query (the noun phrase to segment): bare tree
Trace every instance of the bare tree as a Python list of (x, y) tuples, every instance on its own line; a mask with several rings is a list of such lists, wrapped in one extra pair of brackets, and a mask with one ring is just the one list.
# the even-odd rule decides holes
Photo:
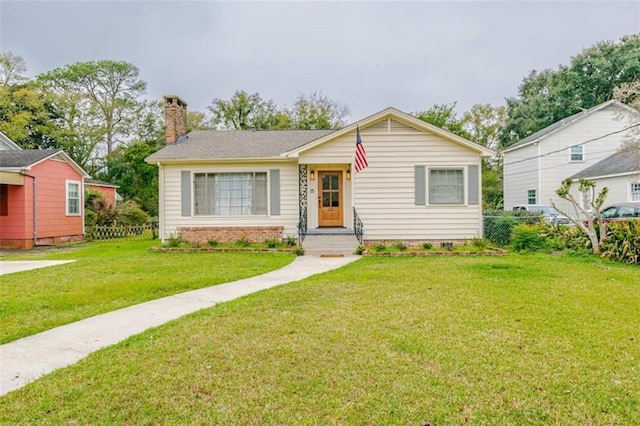
[[(588, 196), (595, 190), (595, 182), (587, 179), (580, 179), (578, 186), (578, 192), (582, 201), (586, 200), (586, 203), (576, 199), (571, 193), (571, 189), (573, 181), (569, 178), (563, 180), (560, 188), (556, 190), (558, 196), (570, 202), (573, 208), (573, 215), (561, 210), (552, 202), (553, 207), (564, 215), (584, 232), (591, 242), (593, 251), (596, 254), (600, 252), (600, 244), (606, 237), (606, 226), (602, 222), (600, 210), (606, 198), (608, 191), (607, 187), (602, 188), (594, 200)], [(587, 203), (595, 213), (595, 220), (590, 211), (586, 207)]]

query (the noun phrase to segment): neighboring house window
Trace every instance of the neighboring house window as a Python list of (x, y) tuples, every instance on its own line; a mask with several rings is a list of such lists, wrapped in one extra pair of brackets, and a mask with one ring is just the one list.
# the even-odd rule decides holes
[(464, 204), (464, 192), (463, 169), (429, 169), (429, 204)]
[(630, 201), (640, 201), (640, 183), (630, 183)]
[(584, 161), (584, 147), (581, 145), (575, 145), (577, 146), (572, 146), (570, 149), (570, 161), (575, 162), (580, 162)]
[(195, 173), (194, 180), (195, 215), (267, 215), (267, 172), (256, 172), (254, 173)]
[(0, 184), (0, 216), (7, 216), (8, 214), (8, 185), (6, 184)]
[(532, 189), (527, 191), (527, 204), (537, 204), (537, 191), (534, 189)]
[(66, 209), (67, 215), (80, 215), (80, 200), (81, 186), (80, 182), (74, 181), (66, 181)]

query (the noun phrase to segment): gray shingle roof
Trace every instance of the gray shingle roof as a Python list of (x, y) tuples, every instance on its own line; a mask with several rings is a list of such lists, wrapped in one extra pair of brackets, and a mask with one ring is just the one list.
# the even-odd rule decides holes
[(631, 173), (640, 171), (639, 157), (631, 153), (616, 153), (587, 168), (572, 176), (572, 179), (593, 178), (618, 174)]
[(0, 168), (17, 168), (28, 167), (61, 151), (60, 149), (48, 149), (44, 150), (30, 149), (24, 150), (0, 150)]
[(236, 130), (226, 131), (204, 130), (190, 132), (184, 141), (174, 145), (168, 145), (150, 156), (145, 160), (151, 162), (165, 160), (218, 159), (267, 158), (278, 158), (282, 153), (317, 139), (330, 133), (335, 130), (254, 130), (240, 131)]

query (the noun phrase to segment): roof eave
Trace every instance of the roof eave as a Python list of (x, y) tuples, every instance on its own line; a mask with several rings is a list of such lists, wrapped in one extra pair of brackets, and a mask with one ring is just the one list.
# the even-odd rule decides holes
[(368, 117), (362, 119), (324, 136), (287, 152), (282, 155), (292, 158), (297, 158), (299, 154), (311, 149), (328, 141), (337, 138), (354, 131), (359, 127), (367, 128), (365, 127), (387, 117), (395, 119), (400, 122), (417, 128), (421, 130), (436, 134), (455, 143), (457, 143), (480, 153), (481, 157), (489, 157), (495, 154), (492, 150), (468, 140), (446, 130), (426, 122), (396, 109), (392, 107), (389, 107)]
[(211, 163), (254, 162), (278, 162), (289, 161), (288, 157), (279, 156), (277, 157), (249, 157), (227, 158), (200, 158), (178, 159), (145, 159), (145, 162), (152, 164), (165, 164), (202, 163)]

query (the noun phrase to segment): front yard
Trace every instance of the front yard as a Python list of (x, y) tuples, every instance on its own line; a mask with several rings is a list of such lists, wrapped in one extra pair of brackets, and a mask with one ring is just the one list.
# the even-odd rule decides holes
[(148, 250), (158, 241), (141, 241), (99, 242), (83, 244), (72, 250), (53, 250), (49, 252), (8, 256), (1, 259), (44, 260), (58, 260), (77, 259), (73, 263), (2, 276), (0, 283), (0, 344), (81, 319), (146, 301), (195, 289), (258, 275), (282, 267), (294, 259), (295, 255), (279, 254), (210, 253), (153, 253)]
[(0, 399), (0, 423), (105, 424), (395, 424), (402, 425), (437, 424), (636, 424), (640, 418), (640, 290), (638, 268), (589, 258), (537, 255), (501, 257), (366, 258), (337, 270), (210, 308), (131, 338), (92, 355), (76, 365), (58, 371)]

